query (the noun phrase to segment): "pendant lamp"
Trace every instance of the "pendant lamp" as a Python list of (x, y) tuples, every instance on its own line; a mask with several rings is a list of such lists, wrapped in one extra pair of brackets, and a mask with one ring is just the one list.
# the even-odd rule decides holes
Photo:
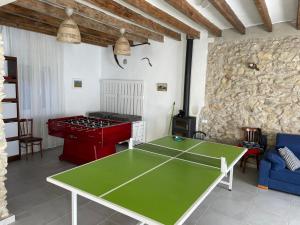
[(61, 42), (72, 43), (77, 44), (81, 43), (81, 35), (78, 26), (72, 18), (71, 20), (71, 16), (73, 13), (73, 9), (67, 7), (65, 11), (68, 17), (67, 19), (62, 22), (59, 28), (57, 35), (57, 40)]
[(130, 51), (130, 46), (129, 42), (124, 35), (125, 34), (125, 30), (124, 28), (120, 29), (121, 35), (121, 36), (116, 42), (114, 49), (114, 53), (115, 55), (119, 55), (130, 56), (131, 52)]

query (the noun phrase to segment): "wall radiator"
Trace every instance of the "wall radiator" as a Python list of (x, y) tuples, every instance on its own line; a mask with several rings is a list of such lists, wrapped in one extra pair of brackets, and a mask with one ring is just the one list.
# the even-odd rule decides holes
[(100, 81), (100, 103), (101, 111), (117, 113), (143, 116), (144, 85), (144, 81), (134, 80), (123, 80), (105, 79)]
[[(134, 115), (142, 116), (143, 118), (144, 112), (143, 102), (144, 98), (144, 85), (143, 81), (135, 80), (112, 80), (106, 79), (100, 81), (100, 106), (101, 111), (116, 113)], [(132, 137), (134, 145), (146, 142), (145, 141), (145, 121), (137, 121), (132, 123)]]

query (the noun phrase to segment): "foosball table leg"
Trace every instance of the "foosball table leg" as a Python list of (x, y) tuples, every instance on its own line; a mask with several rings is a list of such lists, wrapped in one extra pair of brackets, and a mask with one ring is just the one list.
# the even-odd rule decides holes
[(133, 139), (131, 137), (129, 140), (129, 149), (133, 149)]

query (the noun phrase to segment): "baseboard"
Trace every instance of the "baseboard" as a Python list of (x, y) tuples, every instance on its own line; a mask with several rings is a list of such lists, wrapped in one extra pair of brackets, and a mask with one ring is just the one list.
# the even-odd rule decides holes
[(0, 221), (0, 225), (7, 225), (11, 224), (15, 222), (15, 215), (9, 215), (9, 216), (1, 220)]
[(264, 190), (268, 190), (268, 187), (266, 186), (261, 185), (257, 185), (257, 187)]

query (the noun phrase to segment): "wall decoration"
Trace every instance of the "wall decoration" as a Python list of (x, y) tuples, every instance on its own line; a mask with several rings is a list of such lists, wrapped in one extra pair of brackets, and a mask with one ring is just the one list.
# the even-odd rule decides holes
[[(115, 49), (116, 48), (114, 44), (112, 47), (115, 61), (120, 68), (123, 69), (125, 68), (122, 66), (121, 65), (118, 58), (118, 55), (120, 55), (120, 54), (116, 54)], [(134, 44), (130, 44), (130, 47), (135, 47), (145, 45), (150, 45), (150, 43), (148, 42), (144, 42), (146, 43)], [(150, 66), (152, 66), (152, 63), (151, 65), (150, 60), (148, 60)], [(127, 60), (125, 64), (123, 60), (123, 64), (125, 65), (127, 64)], [(143, 57), (142, 61), (144, 59)]]
[(149, 58), (147, 57), (145, 57), (140, 60), (147, 60), (148, 63), (150, 67), (152, 67), (152, 63), (151, 63)]
[(82, 79), (73, 79), (73, 88), (82, 88), (83, 87), (83, 83)]
[(167, 83), (157, 83), (157, 91), (166, 92), (167, 90)]
[(259, 71), (258, 64), (258, 62), (257, 57), (256, 57), (253, 55), (249, 58), (248, 63), (248, 68), (257, 70), (258, 71)]

